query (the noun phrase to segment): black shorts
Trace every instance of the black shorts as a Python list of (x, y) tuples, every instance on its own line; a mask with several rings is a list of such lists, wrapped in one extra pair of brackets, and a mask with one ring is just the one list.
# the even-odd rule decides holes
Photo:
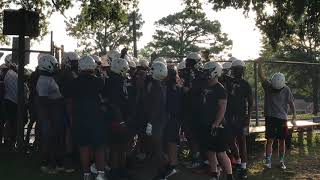
[(180, 139), (179, 135), (181, 124), (181, 123), (178, 119), (173, 117), (169, 117), (167, 121), (164, 134), (165, 142), (170, 143), (179, 143)]
[(247, 128), (246, 128), (241, 125), (227, 125), (225, 126), (228, 138), (235, 139), (233, 138), (240, 137), (248, 135), (248, 131)]
[(266, 122), (266, 131), (265, 135), (266, 139), (278, 139), (285, 140), (288, 135), (288, 131), (287, 120), (277, 118), (273, 117), (266, 117), (265, 124)]
[(199, 136), (200, 142), (199, 141), (201, 147), (202, 146), (207, 151), (218, 152), (222, 152), (226, 151), (228, 146), (226, 129), (224, 128), (218, 128), (213, 136), (212, 131), (211, 125), (209, 126), (203, 126), (203, 128), (201, 132), (197, 132), (202, 136), (200, 138)]
[(4, 100), (4, 109), (5, 117), (6, 121), (11, 123), (13, 124), (17, 124), (17, 104), (9, 100)]
[(230, 137), (234, 137), (232, 138), (239, 137), (249, 134), (248, 133), (246, 129), (247, 129), (244, 125), (245, 119), (245, 115), (231, 114), (232, 113), (227, 114), (226, 112), (225, 119), (225, 127), (227, 130), (229, 138)]

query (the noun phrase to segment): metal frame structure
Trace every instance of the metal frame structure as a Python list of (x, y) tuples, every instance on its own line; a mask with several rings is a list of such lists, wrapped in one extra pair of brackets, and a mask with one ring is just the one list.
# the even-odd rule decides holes
[[(24, 108), (25, 110), (24, 101), (24, 84), (25, 80), (23, 75), (24, 73), (24, 68), (19, 68), (18, 71), (18, 98), (17, 125), (17, 146), (20, 151), (24, 141), (24, 123), (23, 125), (24, 119)], [(51, 31), (50, 51), (32, 50), (24, 50), (25, 48), (25, 39), (24, 35), (19, 35), (19, 49), (5, 48), (0, 48), (0, 51), (5, 51), (18, 52), (19, 56), (19, 67), (23, 67), (25, 66), (24, 61), (26, 52), (43, 53), (50, 54), (57, 57), (58, 61), (59, 60), (58, 53), (61, 50), (63, 54), (64, 46), (58, 47), (54, 45), (53, 36), (53, 32)]]
[[(259, 108), (258, 103), (259, 105), (258, 90), (258, 76), (257, 65), (257, 61), (255, 60), (243, 60), (247, 63), (253, 63), (254, 69), (254, 76), (255, 100), (255, 112), (256, 110), (255, 116), (256, 122), (256, 126), (259, 126)], [(262, 63), (273, 64), (279, 64), (298, 65), (306, 65), (319, 66), (320, 68), (320, 63), (298, 62), (300, 61), (284, 61), (278, 58), (273, 58), (275, 59), (270, 59), (262, 61)], [(184, 58), (187, 56), (174, 56), (162, 54), (156, 55), (158, 57), (177, 58), (178, 59)], [(225, 62), (229, 62), (231, 61), (227, 61), (219, 60), (215, 62), (219, 62), (221, 63)], [(176, 61), (176, 63), (179, 63), (181, 61)]]

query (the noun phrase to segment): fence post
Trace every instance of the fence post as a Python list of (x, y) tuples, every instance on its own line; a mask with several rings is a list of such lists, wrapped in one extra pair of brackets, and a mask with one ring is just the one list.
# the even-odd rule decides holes
[(259, 126), (259, 108), (258, 103), (259, 105), (258, 98), (258, 77), (257, 68), (257, 64), (258, 63), (254, 62), (254, 72), (255, 84), (254, 82), (255, 90), (255, 107), (256, 115), (255, 113), (256, 122), (256, 126)]
[(25, 79), (24, 75), (25, 57), (25, 37), (24, 33), (23, 33), (19, 35), (19, 44), (18, 67), (18, 89), (17, 118), (17, 146), (19, 151), (22, 150), (24, 139), (24, 127), (25, 109), (25, 99), (24, 92), (25, 94), (24, 87), (24, 83)]

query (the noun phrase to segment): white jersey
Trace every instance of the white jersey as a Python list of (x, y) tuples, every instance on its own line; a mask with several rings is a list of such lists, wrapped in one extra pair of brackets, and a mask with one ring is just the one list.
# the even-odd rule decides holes
[(40, 76), (37, 82), (36, 88), (37, 92), (40, 97), (47, 97), (50, 99), (57, 99), (62, 98), (62, 96), (58, 85), (54, 79), (53, 77), (41, 75)]

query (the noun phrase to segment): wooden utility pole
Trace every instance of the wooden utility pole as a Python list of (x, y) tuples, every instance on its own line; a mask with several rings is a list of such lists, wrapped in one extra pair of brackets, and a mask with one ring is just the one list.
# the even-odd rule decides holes
[(133, 23), (132, 21), (133, 25), (133, 43), (134, 57), (138, 58), (136, 57), (138, 57), (137, 44), (137, 33), (136, 20), (137, 16), (136, 15), (136, 11), (134, 11), (133, 14)]

